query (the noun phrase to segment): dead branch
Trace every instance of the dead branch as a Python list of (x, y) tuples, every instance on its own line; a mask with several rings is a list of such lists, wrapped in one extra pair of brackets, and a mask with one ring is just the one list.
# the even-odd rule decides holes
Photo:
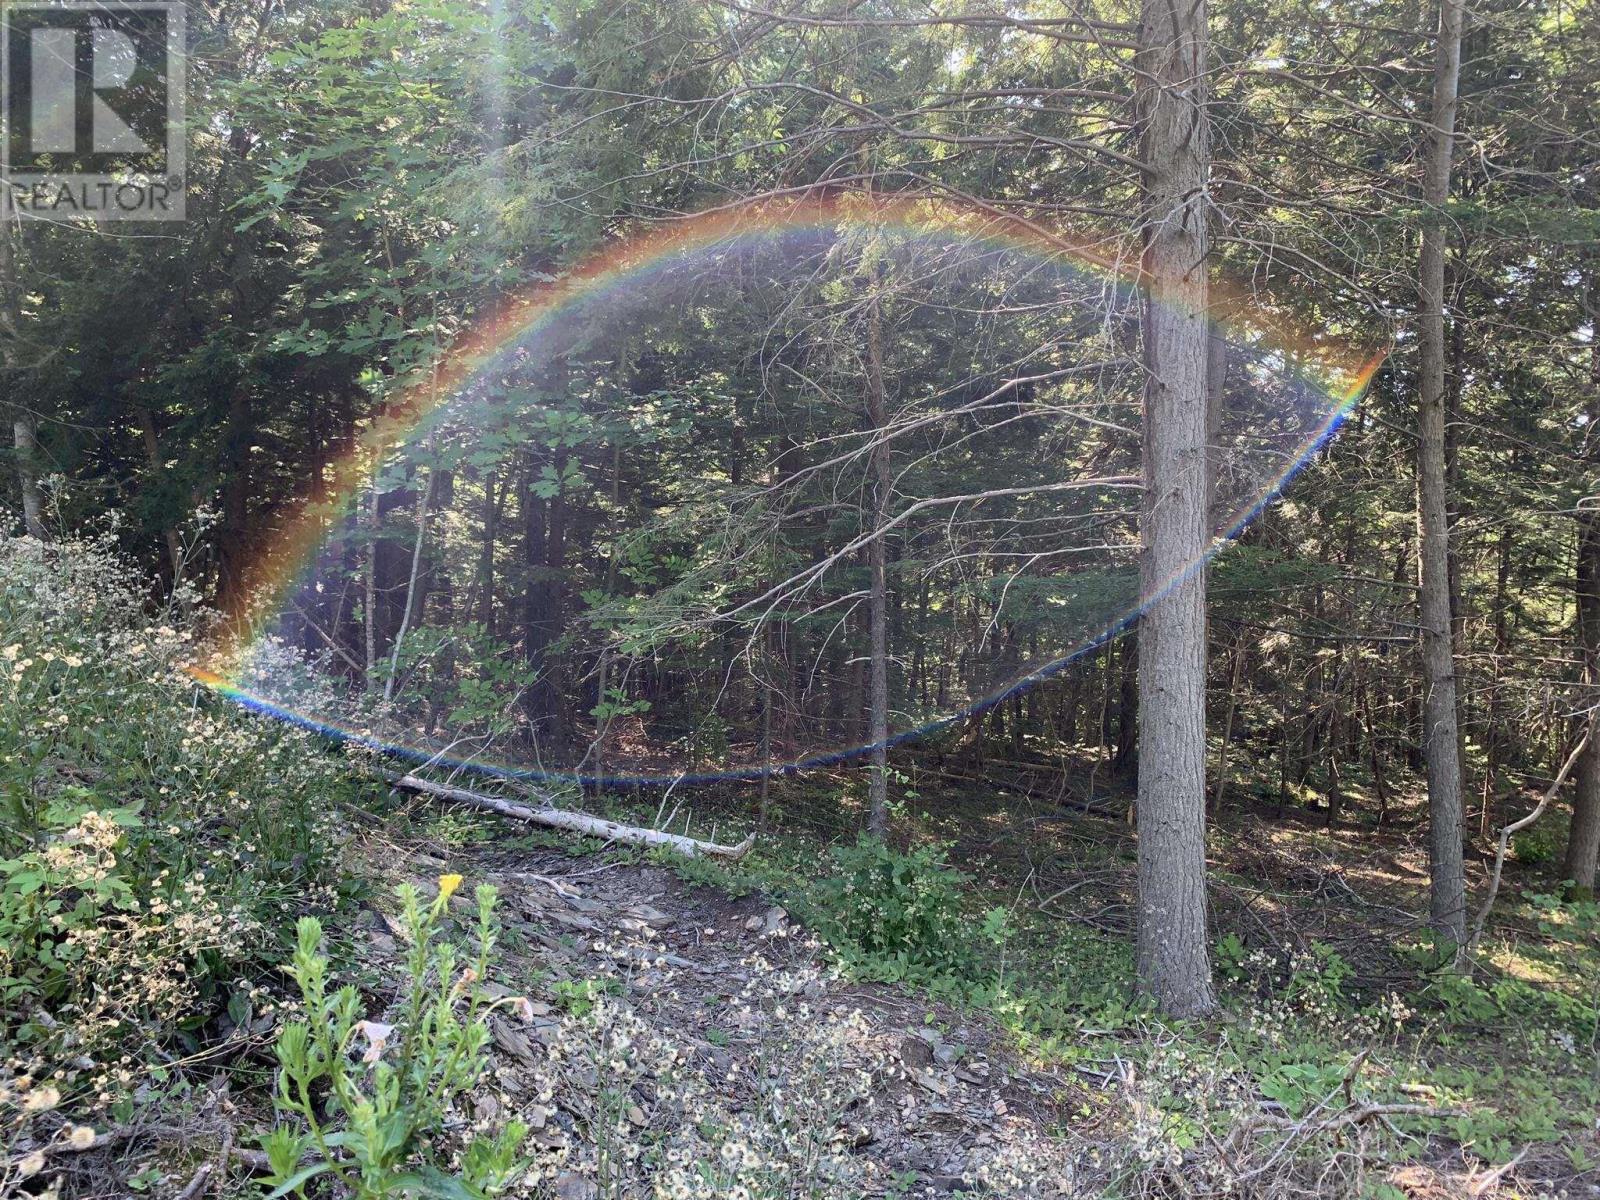
[(1525, 816), (1504, 826), (1500, 832), (1488, 891), (1478, 913), (1466, 950), (1469, 957), (1475, 954), (1500, 886), (1504, 862), (1511, 836), (1536, 822), (1550, 806), (1574, 764), (1593, 734), (1594, 722), (1592, 717), (1585, 731), (1562, 764), (1554, 779), (1534, 809)]
[(532, 807), (497, 797), (427, 780), (411, 774), (388, 777), (391, 784), (397, 788), (488, 811), (517, 820), (578, 833), (611, 841), (669, 848), (687, 857), (710, 856), (738, 862), (753, 846), (756, 837), (753, 833), (736, 845), (725, 845), (654, 829), (627, 825), (580, 812), (549, 807)]

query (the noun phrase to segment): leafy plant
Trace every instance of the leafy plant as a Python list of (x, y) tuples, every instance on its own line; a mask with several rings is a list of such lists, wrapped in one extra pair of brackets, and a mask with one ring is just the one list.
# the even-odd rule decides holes
[[(820, 882), (812, 892), (815, 925), (858, 968), (891, 979), (941, 973), (964, 974), (974, 971), (979, 959), (965, 918), (967, 877), (941, 862), (941, 847), (927, 844), (902, 852), (871, 836), (863, 836), (854, 844), (833, 849), (836, 874)], [(1003, 917), (996, 917), (996, 933), (1003, 924)]]
[(1219, 940), (1216, 947), (1215, 958), (1218, 970), (1229, 979), (1235, 982), (1242, 982), (1250, 976), (1246, 966), (1247, 947), (1237, 933), (1230, 932)]
[(1435, 976), (1429, 986), (1433, 999), (1444, 1014), (1447, 1023), (1453, 1026), (1472, 1023), (1480, 1023), (1494, 1019), (1500, 1012), (1493, 996), (1478, 985), (1470, 976), (1452, 971), (1442, 971)]
[(1325, 1098), (1341, 1084), (1347, 1073), (1347, 1068), (1336, 1063), (1313, 1060), (1281, 1064), (1260, 1080), (1259, 1087), (1264, 1096), (1280, 1104), (1292, 1114), (1298, 1116)]
[(207, 621), (182, 587), (167, 608), (151, 613), (148, 588), (107, 537), (42, 545), (26, 539), (0, 539), (0, 1027), (6, 1028), (6, 1054), (23, 1057), (35, 1074), (60, 1072), (68, 1107), (84, 1092), (119, 1104), (131, 1089), (137, 1064), (164, 1043), (185, 1037), (218, 1012), (232, 982), (279, 953), (275, 934), (285, 910), (336, 906), (342, 893), (332, 871), (341, 841), (336, 807), (361, 792), (355, 774), (302, 731), (207, 701), (185, 669)]
[(619, 994), (621, 987), (616, 979), (585, 979), (581, 980), (561, 980), (554, 983), (551, 990), (556, 997), (573, 1016), (581, 1019), (589, 1015), (595, 1004), (602, 996)]
[(442, 1170), (443, 1139), (454, 1101), (476, 1084), (484, 1068), (490, 1011), (518, 999), (489, 1000), (483, 985), (493, 945), (494, 888), (477, 888), (477, 946), (475, 960), (460, 970), (456, 950), (438, 937), (439, 922), (461, 876), (446, 874), (432, 903), (424, 907), (414, 886), (398, 888), (409, 947), (406, 958), (408, 981), (393, 1024), (362, 1018), (360, 994), (348, 984), (330, 993), (320, 922), (310, 917), (301, 919), (290, 973), (300, 988), (306, 1019), (284, 1027), (275, 1048), (280, 1068), (274, 1102), (281, 1123), (261, 1139), (271, 1167), (272, 1197), (307, 1196), (306, 1187), (319, 1179), (336, 1181), (337, 1194), (368, 1200), (398, 1195), (473, 1200), (503, 1191), (523, 1171), (519, 1151), (528, 1127), (512, 1120), (493, 1136), (470, 1138), (460, 1155), (457, 1175)]
[(1315, 1007), (1319, 1005), (1329, 1010), (1336, 1009), (1345, 1002), (1346, 984), (1351, 974), (1351, 969), (1347, 961), (1330, 946), (1322, 942), (1312, 942), (1310, 956), (1298, 954), (1291, 958), (1291, 969), (1286, 988), (1286, 997), (1304, 1007)]
[(1528, 865), (1543, 865), (1555, 862), (1563, 848), (1565, 832), (1557, 822), (1547, 820), (1527, 827), (1514, 834), (1511, 839), (1511, 851), (1517, 862)]

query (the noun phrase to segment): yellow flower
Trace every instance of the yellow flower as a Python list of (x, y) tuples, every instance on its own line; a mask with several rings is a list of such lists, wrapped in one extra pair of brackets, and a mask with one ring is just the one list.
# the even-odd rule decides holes
[(459, 874), (446, 874), (439, 877), (438, 881), (439, 891), (439, 897), (441, 901), (448, 900), (460, 886), (464, 878)]

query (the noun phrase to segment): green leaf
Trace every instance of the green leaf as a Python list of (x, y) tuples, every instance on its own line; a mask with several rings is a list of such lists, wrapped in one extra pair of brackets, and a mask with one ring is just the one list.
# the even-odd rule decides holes
[(400, 1176), (395, 1181), (399, 1190), (418, 1196), (439, 1198), (439, 1200), (485, 1200), (485, 1193), (470, 1187), (458, 1178), (448, 1175), (432, 1167), (424, 1167), (417, 1171)]
[(267, 1196), (266, 1200), (277, 1200), (300, 1190), (307, 1181), (332, 1169), (332, 1164), (325, 1162), (319, 1162), (298, 1171), (282, 1183)]

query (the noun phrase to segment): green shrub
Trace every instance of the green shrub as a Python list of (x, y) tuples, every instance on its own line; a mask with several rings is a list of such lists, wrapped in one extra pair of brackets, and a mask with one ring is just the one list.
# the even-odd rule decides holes
[(880, 840), (864, 835), (853, 845), (834, 848), (835, 874), (819, 883), (812, 891), (813, 923), (853, 967), (879, 977), (897, 979), (940, 974), (970, 974), (979, 963), (977, 941), (965, 914), (967, 877), (941, 862), (941, 847), (931, 844), (900, 852)]
[(206, 623), (184, 596), (152, 614), (148, 589), (105, 541), (43, 545), (28, 539), (0, 539), (0, 1021), (7, 1055), (36, 1076), (59, 1076), (64, 1104), (109, 1104), (129, 1089), (140, 1061), (157, 1045), (195, 1030), (220, 1009), (235, 981), (280, 952), (272, 931), (309, 906), (328, 908), (339, 899), (330, 882), (339, 838), (332, 804), (353, 789), (351, 772), (304, 733), (250, 715), (205, 692), (186, 672)]
[(1549, 864), (1556, 861), (1563, 847), (1565, 832), (1559, 821), (1546, 820), (1527, 827), (1512, 836), (1510, 846), (1512, 854), (1518, 863), (1532, 866)]
[(529, 1129), (518, 1121), (507, 1122), (494, 1136), (470, 1137), (460, 1150), (458, 1172), (447, 1171), (446, 1131), (457, 1099), (477, 1084), (486, 1064), (489, 1013), (501, 1005), (527, 1004), (516, 997), (490, 1001), (484, 988), (493, 942), (494, 889), (483, 885), (476, 890), (478, 924), (475, 960), (460, 970), (455, 949), (437, 937), (440, 918), (461, 876), (446, 875), (433, 902), (424, 908), (414, 887), (399, 888), (408, 943), (406, 984), (391, 1024), (362, 1019), (360, 995), (350, 984), (328, 992), (328, 961), (321, 951), (322, 927), (314, 918), (301, 918), (291, 973), (300, 989), (306, 1019), (284, 1027), (275, 1048), (280, 1068), (274, 1102), (282, 1123), (261, 1139), (271, 1167), (271, 1197), (307, 1195), (307, 1185), (333, 1183), (332, 1194), (370, 1200), (391, 1196), (434, 1197), (463, 1200), (494, 1194), (509, 1185), (524, 1169), (518, 1153)]

